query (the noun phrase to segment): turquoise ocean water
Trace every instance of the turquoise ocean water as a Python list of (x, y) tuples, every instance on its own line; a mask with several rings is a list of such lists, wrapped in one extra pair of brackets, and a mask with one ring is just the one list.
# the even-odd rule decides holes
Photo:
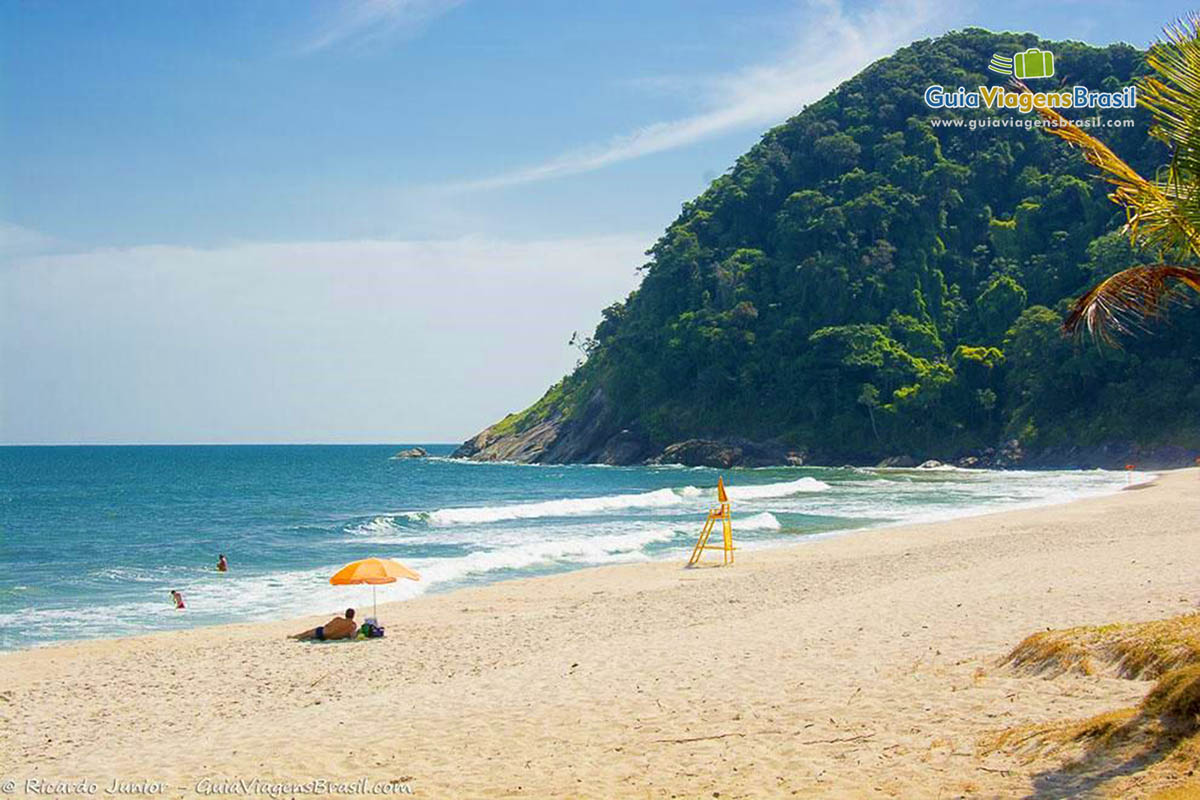
[[(684, 560), (715, 497), (716, 469), (667, 467), (542, 466), (461, 462), (445, 458), (452, 446), (427, 446), (435, 458), (402, 461), (390, 458), (402, 445), (364, 446), (0, 447), (0, 650), (70, 639), (125, 635), (218, 623), (279, 618), (369, 604), (368, 587), (330, 587), (326, 578), (346, 561), (373, 555), (398, 559), (421, 572), (424, 579), (380, 588), (380, 602), (469, 585), (597, 565), (664, 558)], [(999, 472), (952, 470), (873, 470), (805, 467), (726, 471), (739, 546), (751, 548), (854, 529), (944, 518), (1112, 492), (1124, 485), (1128, 476), (1110, 472)], [(168, 601), (171, 588), (181, 590), (189, 608), (176, 612)], [(232, 570), (224, 575), (214, 569), (218, 553), (226, 553)]]

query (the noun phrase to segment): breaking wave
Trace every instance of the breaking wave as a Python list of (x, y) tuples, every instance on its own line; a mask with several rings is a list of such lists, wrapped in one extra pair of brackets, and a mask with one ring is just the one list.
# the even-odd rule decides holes
[[(674, 507), (706, 497), (715, 499), (715, 489), (686, 486), (678, 488), (665, 488), (646, 492), (582, 498), (565, 498), (545, 501), (496, 506), (464, 507), (440, 509), (430, 512), (410, 512), (398, 516), (436, 526), (482, 524), (512, 520), (600, 514), (629, 509), (646, 509)], [(753, 500), (785, 497), (796, 494), (825, 491), (830, 488), (828, 484), (810, 477), (804, 477), (791, 481), (759, 485), (727, 486), (728, 495), (735, 500)], [(382, 531), (370, 529), (374, 526), (391, 526), (392, 521), (384, 516), (360, 526), (360, 533), (376, 533)]]
[(782, 526), (778, 519), (771, 512), (764, 512), (742, 519), (734, 518), (734, 530), (780, 530)]
[(730, 498), (736, 500), (746, 500), (765, 499), (785, 497), (795, 494), (826, 491), (830, 488), (829, 484), (811, 477), (803, 477), (792, 481), (759, 485), (727, 486), (727, 492)]
[(582, 498), (568, 498), (537, 502), (498, 506), (467, 507), (442, 509), (431, 512), (410, 512), (406, 517), (423, 520), (433, 525), (478, 524), (520, 519), (596, 514), (610, 511), (637, 508), (652, 508), (673, 506), (684, 502), (684, 496), (671, 489), (661, 489), (642, 493)]

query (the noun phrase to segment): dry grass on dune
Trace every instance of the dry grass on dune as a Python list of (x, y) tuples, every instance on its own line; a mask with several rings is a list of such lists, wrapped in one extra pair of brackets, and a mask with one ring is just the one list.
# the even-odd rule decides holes
[(1143, 710), (1148, 713), (1177, 720), (1186, 726), (1190, 723), (1193, 728), (1200, 726), (1200, 662), (1192, 665), (1175, 669), (1162, 676), (1143, 702)]
[(1200, 781), (1186, 781), (1188, 782), (1158, 790), (1149, 796), (1147, 800), (1195, 800), (1200, 797)]
[(1114, 710), (1083, 720), (1067, 720), (1008, 729), (981, 742), (981, 755), (1004, 751), (1020, 757), (1027, 765), (1045, 758), (1062, 762), (1040, 774), (1034, 781), (1053, 788), (1050, 794), (1114, 797), (1142, 796), (1154, 800), (1200, 799), (1200, 780), (1195, 777), (1200, 764), (1200, 719), (1194, 711), (1200, 691), (1200, 665), (1178, 669), (1164, 675), (1138, 707)]
[(1088, 626), (1032, 634), (1015, 647), (1002, 662), (1022, 672), (1059, 674), (1070, 671), (1091, 675), (1104, 668), (1114, 669), (1120, 676), (1130, 678), (1155, 678), (1177, 667), (1200, 663), (1200, 613), (1143, 623)]
[(1106, 746), (1115, 736), (1128, 731), (1127, 725), (1138, 716), (1137, 709), (1128, 708), (1104, 713), (1084, 720), (1056, 721), (1046, 723), (1008, 728), (983, 740), (980, 750), (985, 754), (998, 751), (1020, 751), (1028, 760), (1051, 753), (1065, 746), (1078, 743)]
[(1065, 759), (1063, 766), (1046, 774), (1047, 783), (1122, 797), (1136, 784), (1141, 795), (1157, 800), (1200, 799), (1200, 781), (1194, 777), (1200, 765), (1200, 613), (1147, 623), (1078, 628), (1045, 632), (1028, 637), (1004, 659), (1019, 671), (1060, 674), (1071, 669), (1086, 674), (1109, 669), (1125, 677), (1157, 677), (1156, 683), (1137, 707), (1114, 710), (1083, 720), (1058, 721), (1007, 729), (980, 742), (982, 754), (1004, 751), (1020, 756), (1027, 762), (1055, 756)]

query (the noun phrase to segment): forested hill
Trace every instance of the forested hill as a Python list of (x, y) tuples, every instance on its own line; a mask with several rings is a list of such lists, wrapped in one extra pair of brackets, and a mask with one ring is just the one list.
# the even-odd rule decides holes
[[(1200, 313), (1183, 309), (1167, 325), (1125, 343), (1123, 351), (1064, 339), (1059, 329), (1066, 305), (1093, 281), (1150, 256), (1134, 252), (1119, 231), (1124, 216), (1077, 152), (1039, 130), (1016, 127), (958, 128), (932, 125), (930, 119), (1028, 119), (1012, 110), (930, 111), (922, 100), (926, 86), (1002, 85), (1006, 78), (986, 70), (991, 56), (1038, 47), (1054, 51), (1056, 76), (1033, 88), (1080, 85), (1109, 92), (1127, 85), (1144, 70), (1141, 52), (1127, 45), (1101, 47), (968, 29), (912, 45), (870, 67), (765, 136), (684, 210), (649, 251), (640, 288), (605, 310), (581, 365), (528, 410), (507, 417), (460, 447), (459, 455), (483, 459), (633, 463), (655, 458), (683, 463), (870, 462), (893, 456), (987, 464), (1111, 465), (1127, 458), (1181, 462), (1200, 441)], [(1091, 128), (1144, 175), (1168, 158), (1148, 136), (1143, 112), (1104, 111), (1102, 121), (1133, 117), (1135, 126)]]

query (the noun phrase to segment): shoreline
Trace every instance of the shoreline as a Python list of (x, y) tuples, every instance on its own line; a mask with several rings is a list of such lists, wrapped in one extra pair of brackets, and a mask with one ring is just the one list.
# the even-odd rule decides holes
[(778, 547), (743, 550), (733, 568), (686, 570), (676, 561), (606, 565), (467, 588), (381, 605), (387, 638), (355, 643), (305, 644), (281, 638), (324, 617), (222, 625), (120, 638), (63, 643), (0, 655), (0, 756), (14, 778), (164, 781), (168, 796), (195, 796), (199, 782), (224, 776), (294, 781), (322, 778), (395, 780), (426, 797), (581, 796), (898, 796), (1027, 794), (1057, 766), (1051, 760), (978, 753), (979, 738), (1014, 725), (1088, 716), (1140, 700), (1149, 684), (1102, 675), (1026, 676), (1000, 669), (996, 662), (1027, 634), (1048, 628), (1159, 618), (1197, 610), (1194, 564), (1200, 562), (1198, 470), (1162, 472), (1153, 484), (1062, 504), (892, 527), (884, 536), (840, 535)]
[[(806, 546), (826, 539), (908, 527), (941, 524), (1012, 512), (1049, 508), (1106, 497), (1121, 492), (1155, 484), (1163, 475), (1189, 468), (1138, 471), (1143, 480), (1101, 492), (1068, 498), (1048, 498), (1016, 503), (998, 509), (980, 506), (949, 510), (945, 516), (896, 521), (806, 534), (739, 545), (738, 551), (760, 552)], [(314, 610), (277, 619), (256, 619), (202, 623), (182, 628), (103, 636), (94, 636), (39, 642), (17, 649), (0, 649), (0, 658), (7, 654), (27, 652), (99, 642), (120, 641), (246, 626), (284, 624), (308, 627), (305, 623), (321, 617), (325, 612)], [(609, 564), (586, 564), (547, 574), (500, 578), (466, 586), (432, 587), (427, 591), (404, 600), (388, 601), (379, 604), (380, 609), (404, 606), (426, 597), (441, 597), (461, 592), (520, 581), (545, 579), (602, 569), (675, 562), (686, 558), (690, 549), (690, 544), (675, 551), (667, 551), (656, 557)], [(979, 469), (949, 466), (951, 472), (1058, 472), (1062, 470)], [(894, 467), (854, 467), (871, 471), (910, 472), (918, 468)], [(1072, 472), (1119, 472), (1097, 468), (1093, 470), (1066, 470)], [(524, 466), (563, 466), (559, 465), (524, 464), (517, 462), (496, 462)], [(679, 465), (660, 465), (666, 468), (687, 470), (696, 468)], [(348, 606), (355, 607), (361, 618), (363, 607), (352, 605), (353, 598)], [(737, 542), (737, 517), (735, 513), (734, 537)], [(939, 467), (921, 471), (938, 472), (946, 468)], [(776, 469), (780, 467), (755, 467), (742, 469)]]

